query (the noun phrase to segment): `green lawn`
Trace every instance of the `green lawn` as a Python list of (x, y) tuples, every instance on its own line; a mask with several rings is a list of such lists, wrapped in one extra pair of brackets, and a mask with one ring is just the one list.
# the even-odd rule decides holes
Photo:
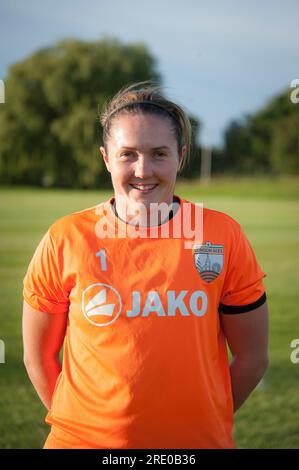
[[(299, 448), (299, 364), (292, 364), (290, 360), (290, 344), (292, 339), (299, 338), (298, 306), (299, 302), (299, 272), (298, 268), (299, 236), (299, 178), (272, 179), (253, 179), (216, 179), (209, 185), (202, 185), (197, 182), (177, 184), (176, 193), (194, 201), (203, 201), (204, 206), (226, 212), (240, 222), (252, 244), (262, 267), (267, 273), (266, 282), (270, 312), (270, 366), (263, 381), (235, 416), (235, 437), (238, 448)], [(5, 364), (0, 364), (0, 448), (41, 448), (49, 429), (44, 423), (45, 412), (26, 375), (22, 361), (21, 322), (22, 300), (22, 279), (37, 243), (50, 224), (59, 216), (91, 206), (107, 198), (111, 193), (99, 191), (47, 190), (28, 188), (0, 188), (0, 289), (0, 337), (5, 343)]]

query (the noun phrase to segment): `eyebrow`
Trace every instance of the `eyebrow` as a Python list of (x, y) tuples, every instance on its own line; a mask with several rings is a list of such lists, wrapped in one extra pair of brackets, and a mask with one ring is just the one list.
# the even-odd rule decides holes
[[(165, 149), (170, 150), (170, 147), (166, 146), (160, 146), (156, 147), (150, 148), (150, 150), (154, 150)], [(136, 148), (134, 147), (124, 146), (119, 149), (120, 150), (125, 150), (123, 149), (132, 150), (136, 150)]]

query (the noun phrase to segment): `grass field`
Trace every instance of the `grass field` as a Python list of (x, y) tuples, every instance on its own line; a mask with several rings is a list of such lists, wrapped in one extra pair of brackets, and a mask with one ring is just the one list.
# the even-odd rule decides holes
[[(202, 185), (197, 182), (177, 184), (176, 193), (194, 201), (203, 201), (205, 207), (226, 212), (240, 222), (253, 246), (260, 264), (267, 274), (265, 281), (267, 288), (270, 317), (270, 366), (263, 381), (235, 416), (235, 439), (238, 448), (299, 448), (299, 364), (290, 362), (291, 340), (299, 337), (298, 307), (299, 303), (299, 178), (270, 180), (260, 179), (216, 179), (209, 185)], [(49, 429), (44, 423), (45, 411), (27, 377), (22, 361), (21, 321), (22, 301), (22, 280), (29, 261), (39, 240), (50, 224), (59, 216), (91, 206), (107, 198), (111, 193), (98, 191), (48, 190), (29, 188), (0, 188), (0, 337), (5, 343), (5, 364), (0, 364), (0, 448), (41, 448)]]

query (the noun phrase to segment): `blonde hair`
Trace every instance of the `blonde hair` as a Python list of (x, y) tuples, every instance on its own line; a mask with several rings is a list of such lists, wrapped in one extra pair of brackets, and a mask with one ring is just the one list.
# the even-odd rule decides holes
[(104, 109), (100, 114), (100, 121), (103, 128), (103, 144), (107, 150), (107, 142), (110, 135), (113, 120), (122, 113), (151, 113), (169, 119), (176, 137), (178, 145), (178, 151), (180, 154), (183, 145), (186, 145), (187, 150), (181, 163), (180, 170), (181, 171), (190, 157), (190, 153), (192, 133), (192, 127), (187, 114), (183, 108), (175, 103), (166, 99), (162, 94), (160, 85), (155, 85), (150, 81), (143, 81), (134, 83), (128, 86), (123, 87), (111, 100), (104, 105)]

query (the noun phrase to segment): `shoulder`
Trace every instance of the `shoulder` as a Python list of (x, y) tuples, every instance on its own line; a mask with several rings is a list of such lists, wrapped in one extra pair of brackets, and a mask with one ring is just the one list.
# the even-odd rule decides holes
[(230, 249), (237, 246), (239, 242), (242, 235), (242, 228), (239, 222), (229, 215), (223, 212), (206, 208), (203, 208), (203, 230), (204, 238), (208, 238), (224, 245), (226, 249)]
[(211, 224), (217, 225), (219, 227), (225, 227), (225, 228), (230, 230), (231, 231), (236, 231), (238, 232), (241, 228), (241, 226), (239, 222), (231, 216), (226, 213), (219, 211), (203, 207), (203, 214), (204, 222)]
[(192, 208), (191, 213), (193, 214), (192, 219), (193, 228), (202, 226), (202, 236), (204, 241), (208, 241), (214, 244), (220, 244), (225, 246), (226, 250), (237, 245), (242, 235), (242, 227), (238, 221), (230, 215), (224, 212), (208, 208), (201, 202), (195, 202), (182, 199), (181, 203), (190, 203)]
[(210, 227), (214, 227), (218, 229), (224, 228), (230, 231), (234, 231), (239, 232), (241, 228), (241, 226), (239, 222), (231, 216), (224, 212), (208, 208), (201, 202), (196, 202), (181, 198), (181, 203), (187, 203), (192, 205), (194, 209), (194, 213), (196, 214), (195, 207), (198, 206), (198, 214), (202, 213), (203, 223)]
[(98, 204), (88, 208), (65, 215), (55, 220), (49, 227), (48, 231), (50, 236), (56, 240), (63, 239), (74, 236), (79, 233), (85, 233), (89, 231), (93, 227), (96, 220), (98, 208), (102, 206), (102, 204)]

